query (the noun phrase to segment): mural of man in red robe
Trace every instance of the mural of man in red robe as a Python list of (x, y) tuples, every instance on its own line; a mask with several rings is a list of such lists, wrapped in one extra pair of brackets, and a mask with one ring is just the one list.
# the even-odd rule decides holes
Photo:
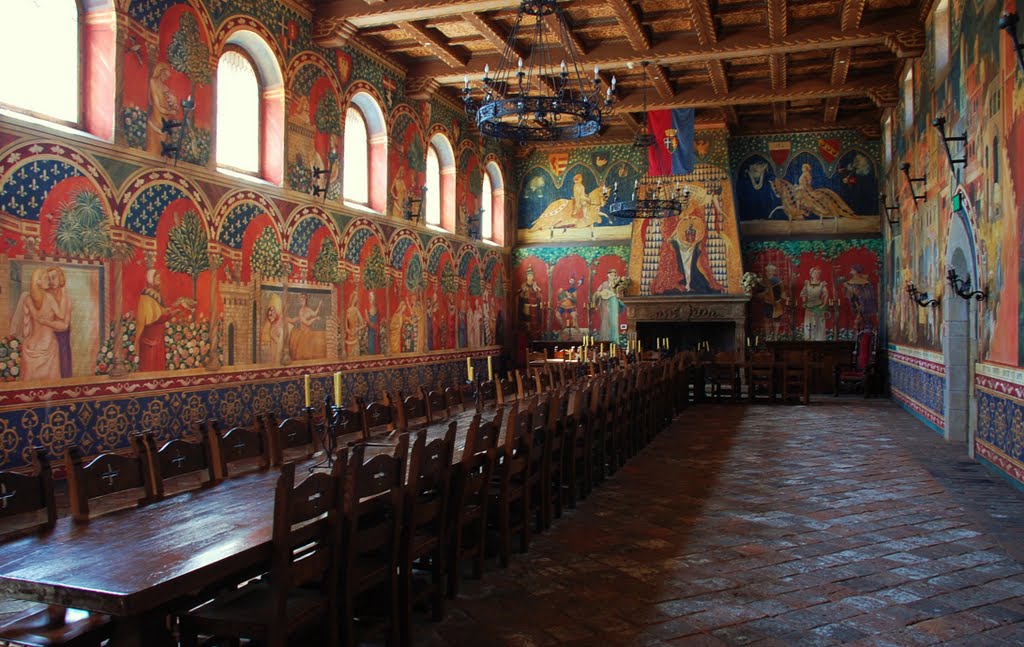
[(149, 269), (146, 274), (146, 286), (141, 293), (137, 307), (137, 316), (136, 347), (139, 357), (139, 370), (145, 372), (166, 370), (165, 324), (177, 311), (177, 306), (164, 308), (160, 291), (160, 276), (155, 269)]

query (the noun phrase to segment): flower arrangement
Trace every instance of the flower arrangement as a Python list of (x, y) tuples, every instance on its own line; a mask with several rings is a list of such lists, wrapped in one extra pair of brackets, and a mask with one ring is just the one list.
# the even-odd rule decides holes
[(123, 111), (123, 119), (125, 135), (127, 145), (133, 148), (142, 149), (146, 149), (147, 127), (148, 115), (146, 111), (134, 106), (126, 106)]
[[(121, 330), (121, 347), (125, 362), (129, 370), (137, 370), (139, 361), (135, 344), (137, 325), (134, 312), (123, 314)], [(104, 375), (108, 373), (113, 363), (114, 355), (113, 349), (114, 329), (114, 323), (110, 323), (109, 332), (99, 350), (96, 362), (96, 375)]]
[(761, 282), (761, 278), (758, 274), (751, 272), (745, 272), (741, 278), (741, 286), (744, 292), (748, 294), (751, 294), (757, 285)]
[(619, 295), (623, 294), (628, 288), (631, 283), (631, 279), (627, 276), (617, 276), (611, 283), (612, 289)]
[(210, 331), (209, 322), (181, 321), (173, 320), (167, 323), (165, 330), (165, 343), (167, 351), (167, 370), (175, 370), (197, 368), (202, 366), (211, 348)]
[(20, 374), (21, 352), (21, 341), (11, 334), (0, 339), (0, 381), (15, 381)]

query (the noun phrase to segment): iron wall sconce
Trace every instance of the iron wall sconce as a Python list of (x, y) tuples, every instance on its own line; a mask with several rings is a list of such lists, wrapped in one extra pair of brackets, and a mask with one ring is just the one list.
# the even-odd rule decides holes
[(418, 223), (421, 221), (422, 213), (422, 209), (428, 187), (423, 186), (419, 197), (407, 196), (403, 205), (403, 217), (407, 220)]
[(927, 292), (920, 292), (912, 282), (908, 282), (906, 288), (907, 293), (916, 304), (921, 307), (938, 307), (940, 303), (939, 299), (930, 298)]
[(972, 284), (970, 276), (966, 277), (965, 279), (961, 279), (954, 268), (949, 267), (947, 273), (947, 279), (952, 289), (958, 296), (966, 300), (971, 300), (984, 301), (987, 297), (987, 292), (980, 290), (972, 290)]
[[(313, 180), (311, 190), (311, 194), (315, 197), (323, 196), (326, 201), (326, 195), (329, 189), (333, 170), (338, 158), (337, 152), (332, 148), (328, 156), (328, 165), (326, 169), (321, 169), (314, 164), (311, 170)], [(323, 176), (322, 182), (318, 187), (317, 182)]]
[(176, 164), (180, 156), (186, 132), (189, 127), (189, 122), (190, 116), (195, 107), (195, 100), (190, 96), (180, 102), (183, 112), (181, 120), (171, 120), (164, 118), (162, 120), (161, 133), (165, 135), (175, 133), (173, 144), (165, 140), (161, 142), (161, 156), (169, 158), (173, 158)]
[[(894, 229), (899, 230), (901, 224), (898, 204), (894, 204), (891, 206), (887, 205), (887, 197), (885, 193), (880, 193), (879, 196), (881, 207), (885, 215), (891, 231)], [(891, 215), (895, 211), (897, 215), (894, 219)]]
[[(943, 140), (944, 145), (951, 168), (955, 170), (955, 166), (959, 164), (966, 166), (967, 160), (966, 146), (967, 142), (966, 132), (963, 136), (947, 136), (945, 130), (946, 119), (942, 116), (938, 116), (934, 118), (932, 124), (938, 131)], [(962, 142), (963, 148), (963, 157), (959, 158), (954, 158), (951, 151), (949, 142)]]
[(481, 238), (481, 230), (480, 226), (484, 209), (481, 207), (475, 212), (471, 214), (467, 217), (467, 233), (470, 238), (479, 239)]
[(903, 162), (900, 167), (906, 178), (907, 183), (916, 204), (919, 200), (923, 202), (927, 200), (926, 194), (919, 195), (915, 193), (914, 183), (919, 182), (926, 185), (926, 177), (922, 176), (917, 178), (911, 177), (910, 170), (910, 164), (907, 162)]
[(1024, 46), (1020, 42), (1017, 32), (1017, 26), (1019, 19), (1016, 12), (1003, 13), (999, 20), (999, 28), (1005, 31), (1012, 41), (1015, 55), (1017, 59), (1019, 71), (1024, 72), (1024, 54), (1021, 53)]

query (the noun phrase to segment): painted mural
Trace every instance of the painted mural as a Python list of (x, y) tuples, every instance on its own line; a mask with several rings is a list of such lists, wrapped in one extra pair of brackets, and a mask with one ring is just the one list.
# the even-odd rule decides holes
[(858, 132), (843, 130), (823, 132), (732, 138), (729, 143), (733, 168), (737, 211), (744, 233), (751, 235), (861, 233), (879, 231), (879, 146), (877, 141), (865, 140)]
[(756, 273), (760, 281), (752, 291), (750, 332), (770, 340), (808, 340), (815, 341), (854, 340), (861, 330), (880, 331), (881, 305), (883, 244), (881, 239), (836, 239), (824, 240), (749, 241), (743, 245), (745, 271)]
[(625, 335), (620, 333), (620, 326), (626, 324), (626, 309), (621, 300), (629, 284), (627, 273), (629, 248), (624, 245), (599, 245), (595, 246), (563, 247), (549, 246), (516, 248), (513, 258), (513, 300), (516, 310), (516, 326), (531, 339), (580, 342), (584, 335), (594, 335), (598, 342), (624, 343)]
[[(153, 428), (162, 439), (187, 433), (191, 422), (207, 415), (220, 416), (226, 425), (246, 423), (254, 411), (281, 407), (279, 415), (296, 414), (303, 373), (345, 372), (346, 392), (376, 397), (394, 389), (452, 382), (461, 376), (465, 358), (497, 354), (512, 330), (508, 251), (476, 243), (465, 228), (444, 235), (404, 221), (403, 197), (422, 181), (424, 132), (432, 114), (442, 115), (459, 157), (454, 192), (465, 215), (478, 208), (480, 168), (487, 149), (466, 126), (460, 112), (436, 97), (407, 104), (400, 71), (353, 47), (328, 52), (311, 43), (309, 15), (279, 2), (175, 2), (171, 0), (125, 1), (124, 49), (119, 51), (120, 114), (113, 143), (58, 137), (46, 129), (0, 118), (0, 299), (1, 467), (22, 466), (32, 445), (41, 443), (58, 458), (68, 443), (79, 443), (88, 454), (125, 449), (129, 432)], [(212, 174), (214, 64), (229, 35), (240, 28), (265, 39), (278, 62), (289, 94), (280, 125), (286, 144), (282, 188)], [(327, 196), (310, 201), (310, 174), (340, 148), (345, 103), (357, 91), (380, 98), (389, 134), (387, 192), (391, 201), (379, 215), (349, 209), (339, 202), (342, 158), (329, 179)], [(183, 100), (195, 102), (178, 165), (159, 154), (169, 140), (162, 120), (181, 120)], [(395, 190), (401, 176), (409, 191)]]

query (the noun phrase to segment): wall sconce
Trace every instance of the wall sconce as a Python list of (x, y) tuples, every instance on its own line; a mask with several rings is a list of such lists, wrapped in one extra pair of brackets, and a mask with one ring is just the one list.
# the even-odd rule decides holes
[(927, 292), (920, 292), (912, 282), (908, 282), (906, 288), (907, 293), (916, 304), (921, 307), (938, 307), (941, 302), (937, 299), (930, 298)]
[[(943, 140), (944, 145), (951, 168), (955, 170), (955, 165), (960, 164), (966, 166), (966, 146), (967, 140), (966, 133), (961, 136), (946, 136), (945, 129), (946, 119), (942, 116), (938, 116), (933, 119), (932, 124), (938, 131)], [(949, 142), (962, 142), (963, 146), (963, 158), (954, 158), (951, 152)]]
[[(332, 148), (328, 156), (328, 165), (326, 169), (321, 169), (314, 164), (311, 170), (313, 180), (311, 190), (311, 194), (315, 197), (323, 196), (325, 201), (327, 192), (328, 192), (333, 170), (338, 158), (336, 150)], [(322, 176), (324, 179), (318, 187), (317, 182)]]
[[(423, 185), (419, 198), (413, 198), (411, 195), (406, 197), (403, 207), (403, 217), (407, 220), (418, 223), (420, 222), (422, 215), (422, 208), (428, 187)], [(412, 209), (415, 205), (415, 211)]]
[(914, 189), (914, 182), (926, 183), (926, 178), (925, 176), (914, 178), (910, 176), (910, 165), (907, 161), (901, 164), (901, 169), (905, 176), (916, 206), (917, 201), (926, 201), (926, 194), (917, 195)]
[(984, 301), (987, 297), (987, 291), (977, 290), (972, 291), (972, 284), (970, 276), (962, 280), (956, 271), (953, 267), (949, 267), (947, 273), (947, 279), (954, 292), (960, 297), (966, 300), (974, 299), (978, 301)]
[(467, 234), (470, 238), (479, 239), (481, 235), (480, 226), (484, 209), (481, 207), (475, 212), (471, 214), (467, 217)]
[(189, 119), (191, 114), (195, 107), (195, 102), (191, 95), (182, 101), (181, 105), (183, 112), (182, 120), (171, 120), (164, 118), (162, 120), (161, 133), (165, 135), (176, 132), (176, 136), (173, 144), (166, 141), (161, 141), (161, 156), (173, 158), (176, 164), (180, 156), (185, 134), (189, 127)]
[(1024, 46), (1020, 42), (1017, 32), (1017, 25), (1019, 21), (1018, 15), (1014, 12), (1003, 13), (999, 20), (999, 28), (1005, 31), (1011, 39), (1018, 64), (1019, 70), (1024, 72), (1024, 54), (1021, 53)]
[[(894, 204), (891, 206), (887, 206), (887, 197), (885, 193), (880, 193), (879, 196), (881, 207), (885, 215), (891, 231), (895, 228), (898, 232), (901, 224), (898, 204)], [(891, 215), (895, 211), (897, 215), (894, 219)]]

